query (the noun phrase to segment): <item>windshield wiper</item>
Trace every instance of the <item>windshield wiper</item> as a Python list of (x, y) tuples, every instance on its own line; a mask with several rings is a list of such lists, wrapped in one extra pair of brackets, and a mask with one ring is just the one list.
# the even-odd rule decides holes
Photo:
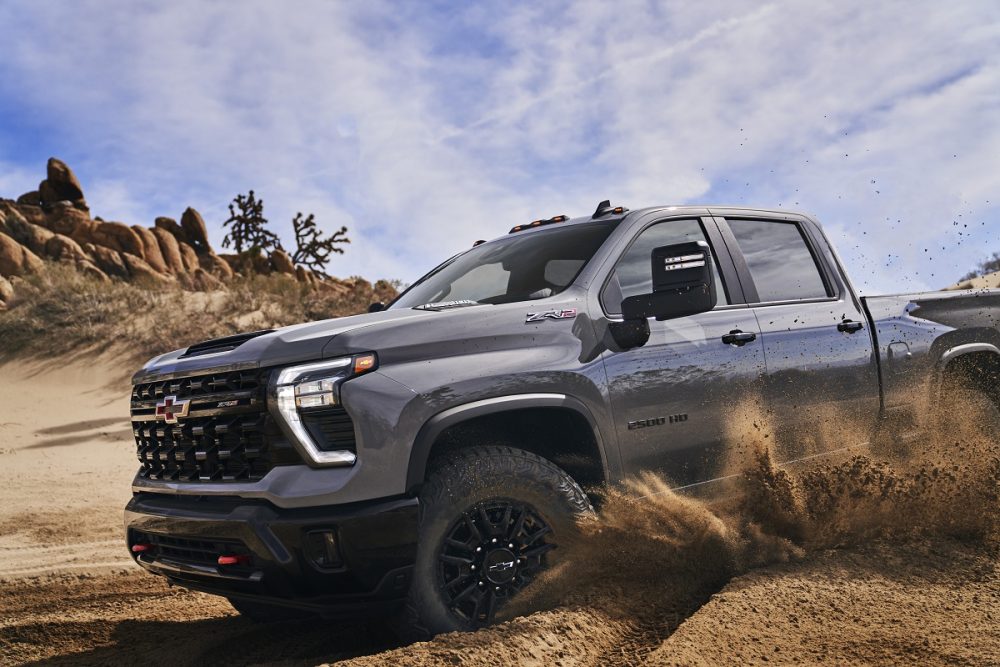
[(470, 306), (476, 305), (480, 305), (480, 302), (465, 299), (467, 300), (458, 300), (438, 302), (434, 302), (415, 306), (414, 309), (432, 311), (439, 311)]

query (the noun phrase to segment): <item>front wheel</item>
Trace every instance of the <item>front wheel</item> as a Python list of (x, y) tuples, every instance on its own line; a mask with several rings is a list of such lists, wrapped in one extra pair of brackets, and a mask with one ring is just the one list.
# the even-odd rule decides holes
[(421, 511), (418, 548), (413, 580), (404, 612), (397, 625), (403, 639), (414, 640), (454, 630), (473, 630), (493, 623), (497, 611), (558, 558), (557, 547), (575, 528), (577, 519), (593, 510), (585, 493), (567, 473), (542, 457), (511, 447), (483, 446), (460, 451), (434, 469), (420, 493)]

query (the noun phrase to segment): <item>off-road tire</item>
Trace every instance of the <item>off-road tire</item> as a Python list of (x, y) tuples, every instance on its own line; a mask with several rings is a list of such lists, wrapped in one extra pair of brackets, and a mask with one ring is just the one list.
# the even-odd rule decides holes
[(272, 605), (239, 598), (227, 598), (231, 605), (240, 615), (249, 619), (256, 623), (274, 623), (305, 619), (311, 617), (309, 612), (278, 605)]
[[(418, 549), (411, 587), (403, 609), (393, 621), (393, 630), (405, 641), (420, 641), (444, 632), (471, 630), (476, 628), (450, 611), (441, 586), (438, 561), (445, 537), (465, 513), (492, 501), (514, 501), (522, 507), (529, 507), (552, 529), (551, 538), (558, 544), (560, 534), (564, 539), (575, 530), (579, 517), (594, 512), (587, 495), (567, 473), (548, 460), (523, 450), (504, 446), (478, 446), (459, 451), (437, 463), (421, 489)], [(556, 547), (551, 553), (554, 561), (561, 555)]]

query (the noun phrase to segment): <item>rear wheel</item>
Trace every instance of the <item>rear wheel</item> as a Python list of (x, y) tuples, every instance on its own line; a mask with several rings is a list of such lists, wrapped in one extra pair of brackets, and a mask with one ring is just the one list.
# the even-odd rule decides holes
[(492, 624), (498, 611), (559, 557), (558, 548), (575, 529), (577, 518), (593, 510), (585, 493), (569, 475), (548, 460), (516, 448), (488, 446), (463, 450), (436, 467), (420, 493), (421, 509), (418, 549), (412, 584), (404, 611), (396, 626), (403, 639), (414, 640), (449, 631), (475, 629)]

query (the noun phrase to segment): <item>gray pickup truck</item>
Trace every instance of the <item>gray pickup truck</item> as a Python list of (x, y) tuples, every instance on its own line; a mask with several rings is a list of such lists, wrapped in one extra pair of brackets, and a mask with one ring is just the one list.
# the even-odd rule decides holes
[(328, 618), (392, 617), (416, 636), (487, 625), (497, 610), (559, 556), (553, 551), (579, 514), (590, 512), (593, 492), (646, 470), (657, 470), (678, 487), (705, 484), (721, 476), (727, 410), (749, 396), (757, 396), (777, 424), (808, 427), (820, 410), (874, 436), (885, 423), (904, 438), (947, 383), (960, 383), (1000, 401), (1000, 291), (950, 292), (859, 298), (819, 225), (806, 214), (726, 207), (668, 206), (632, 211), (603, 202), (592, 216), (536, 220), (454, 256), (420, 279), (389, 305), (375, 304), (368, 314), (210, 340), (154, 358), (133, 376), (131, 418), (140, 466), (125, 513), (128, 547), (138, 564), (174, 583), (228, 597), (237, 610), (259, 621), (311, 613)]

